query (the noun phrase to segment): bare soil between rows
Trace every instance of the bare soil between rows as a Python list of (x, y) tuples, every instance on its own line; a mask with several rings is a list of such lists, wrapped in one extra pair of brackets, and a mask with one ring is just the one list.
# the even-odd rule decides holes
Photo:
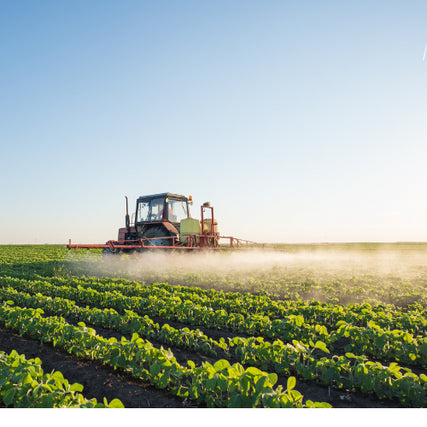
[[(20, 336), (7, 329), (0, 328), (0, 350), (9, 353), (14, 349), (19, 353), (25, 354), (27, 359), (38, 357), (42, 362), (42, 367), (45, 372), (60, 371), (70, 383), (78, 382), (84, 386), (83, 394), (87, 399), (96, 398), (100, 403), (105, 396), (109, 401), (115, 398), (120, 399), (126, 408), (187, 408), (196, 406), (188, 400), (184, 401), (130, 376), (129, 374), (105, 366), (98, 362), (86, 360), (68, 354), (47, 344), (43, 344), (36, 340)], [(383, 408), (400, 407), (399, 402), (380, 401), (374, 397), (370, 398), (359, 393), (323, 387), (313, 383), (297, 380), (296, 389), (304, 395), (304, 399), (329, 403), (335, 408)], [(171, 348), (179, 363), (183, 364), (188, 360), (192, 360), (198, 364), (206, 360), (213, 364), (216, 360), (199, 354)], [(117, 334), (113, 331), (96, 328), (100, 334), (113, 336)], [(278, 383), (286, 387), (287, 378), (279, 377)]]
[(84, 386), (83, 395), (89, 399), (96, 398), (101, 404), (105, 396), (109, 402), (115, 398), (120, 399), (126, 408), (172, 408), (189, 407), (184, 405), (182, 400), (156, 389), (150, 385), (134, 379), (130, 375), (112, 369), (94, 361), (89, 361), (75, 357), (36, 340), (21, 337), (6, 329), (0, 328), (0, 350), (9, 353), (14, 349), (19, 353), (25, 354), (27, 359), (39, 357), (41, 359), (44, 372), (60, 371), (71, 384), (77, 382)]

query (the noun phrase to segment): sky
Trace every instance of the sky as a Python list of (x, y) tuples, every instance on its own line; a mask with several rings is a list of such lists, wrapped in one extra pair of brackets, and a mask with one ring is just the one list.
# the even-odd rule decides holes
[(0, 0), (0, 244), (42, 243), (100, 243), (117, 238), (117, 230), (124, 225), (126, 195), (133, 213), (138, 196), (166, 192), (193, 196), (192, 217), (200, 217), (199, 206), (208, 200), (214, 207), (221, 234), (261, 242), (305, 243), (326, 242), (427, 241), (427, 58), (423, 58), (427, 40), (427, 3), (423, 1), (299, 1), (250, 0), (68, 1)]

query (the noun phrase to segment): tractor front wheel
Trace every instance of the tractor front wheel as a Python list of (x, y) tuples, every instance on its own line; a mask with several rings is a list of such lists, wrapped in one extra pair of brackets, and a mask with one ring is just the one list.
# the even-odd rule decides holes
[[(150, 228), (144, 232), (142, 238), (145, 239), (151, 239), (149, 240), (142, 240), (145, 246), (173, 246), (173, 237), (171, 237), (169, 232), (165, 228), (161, 226), (155, 226)], [(171, 238), (165, 238), (169, 236)]]
[(102, 251), (103, 255), (116, 255), (120, 253), (120, 249), (114, 249), (108, 248), (104, 248)]

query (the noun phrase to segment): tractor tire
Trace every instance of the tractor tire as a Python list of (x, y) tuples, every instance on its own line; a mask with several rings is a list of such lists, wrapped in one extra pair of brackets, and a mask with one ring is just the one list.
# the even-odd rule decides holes
[[(144, 245), (149, 246), (173, 246), (173, 237), (171, 237), (169, 232), (165, 228), (161, 226), (155, 226), (150, 228), (143, 233), (142, 238), (151, 239), (153, 240), (148, 240), (144, 241)], [(164, 237), (170, 237), (169, 239), (162, 238)], [(158, 237), (160, 239), (154, 239)]]
[(102, 250), (102, 254), (105, 255), (116, 255), (120, 254), (120, 249), (115, 249), (105, 248)]
[(127, 254), (129, 255), (135, 252), (135, 249), (123, 249), (121, 250), (123, 254)]

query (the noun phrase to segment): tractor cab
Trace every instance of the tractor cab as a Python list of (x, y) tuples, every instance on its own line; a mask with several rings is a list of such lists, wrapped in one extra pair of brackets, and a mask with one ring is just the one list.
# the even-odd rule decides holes
[[(126, 226), (119, 229), (117, 241), (128, 242), (127, 245), (134, 245), (136, 241), (143, 241), (144, 246), (156, 246), (173, 247), (185, 245), (192, 246), (217, 246), (219, 234), (217, 224), (213, 216), (213, 209), (208, 202), (201, 206), (201, 221), (191, 218), (189, 211), (189, 204), (192, 204), (192, 198), (171, 193), (162, 193), (146, 196), (142, 196), (137, 199), (134, 224), (131, 224), (128, 212), (127, 196), (126, 199)], [(211, 218), (206, 218), (204, 210), (211, 210)], [(188, 236), (192, 236), (189, 241)]]
[(188, 201), (187, 197), (168, 193), (165, 193), (148, 196), (144, 196), (137, 199), (136, 214), (135, 225), (140, 227), (155, 222), (162, 222), (167, 221), (173, 223), (179, 232), (180, 221), (189, 217)]
[(183, 219), (189, 218), (189, 199), (185, 196), (169, 193), (163, 193), (145, 196), (137, 198), (135, 220), (134, 227), (131, 227), (130, 231), (124, 233), (123, 229), (119, 229), (119, 237), (124, 235), (126, 240), (160, 237), (154, 243), (160, 246), (171, 245), (173, 240), (179, 237), (180, 229), (180, 224)]

